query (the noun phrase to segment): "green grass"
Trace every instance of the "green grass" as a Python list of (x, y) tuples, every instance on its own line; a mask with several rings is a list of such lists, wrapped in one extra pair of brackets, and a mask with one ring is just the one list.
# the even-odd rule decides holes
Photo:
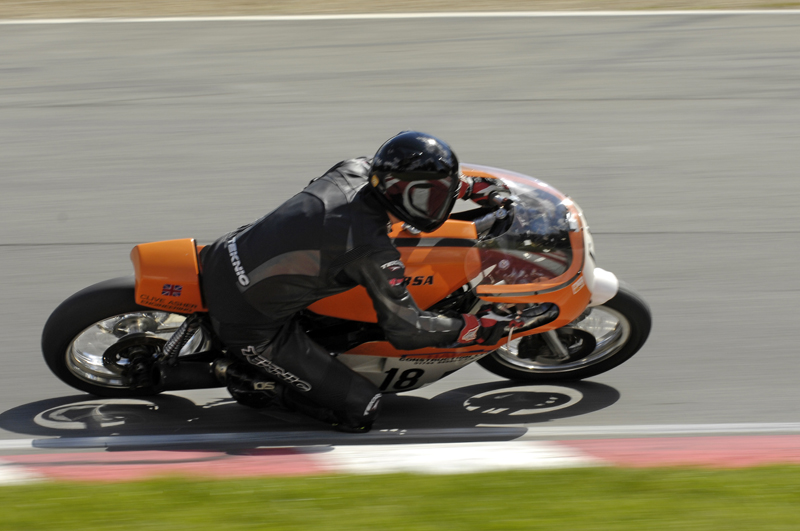
[(696, 530), (800, 530), (800, 467), (771, 467), (739, 470), (658, 469), (620, 469), (606, 468), (445, 476), (386, 475), (382, 476), (332, 476), (214, 481), (173, 478), (143, 482), (111, 484), (51, 483), (0, 487), (0, 530), (73, 530), (136, 529), (151, 530), (337, 530), (613, 530), (617, 531)]

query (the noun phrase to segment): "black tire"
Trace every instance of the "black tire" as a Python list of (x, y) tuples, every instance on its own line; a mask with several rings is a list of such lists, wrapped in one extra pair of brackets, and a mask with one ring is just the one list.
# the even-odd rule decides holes
[[(80, 359), (74, 355), (73, 343), (85, 332), (89, 332), (100, 323), (117, 316), (128, 314), (170, 316), (174, 315), (138, 305), (134, 301), (134, 276), (111, 279), (91, 286), (71, 296), (56, 308), (45, 325), (42, 336), (42, 351), (46, 364), (59, 379), (70, 386), (97, 396), (119, 398), (150, 396), (159, 392), (151, 387), (132, 388), (123, 382), (117, 383), (109, 376), (106, 382), (103, 375), (92, 377), (91, 370), (83, 370)], [(155, 333), (137, 335), (145, 338), (143, 343), (157, 344), (161, 340), (156, 337)], [(102, 363), (85, 366), (100, 371), (105, 370)], [(162, 339), (166, 332), (161, 331)]]
[[(527, 336), (512, 343), (511, 348), (504, 347), (477, 361), (481, 366), (495, 374), (512, 380), (528, 382), (546, 382), (580, 380), (606, 372), (625, 362), (640, 350), (649, 336), (652, 320), (649, 305), (628, 285), (621, 281), (618, 293), (603, 305), (592, 308), (590, 313), (573, 323), (556, 331), (562, 344), (568, 347), (570, 355), (567, 360), (555, 360), (540, 335)], [(615, 318), (617, 324), (597, 338), (592, 331), (604, 331), (607, 321), (611, 324)], [(593, 327), (586, 324), (594, 322), (603, 323)]]

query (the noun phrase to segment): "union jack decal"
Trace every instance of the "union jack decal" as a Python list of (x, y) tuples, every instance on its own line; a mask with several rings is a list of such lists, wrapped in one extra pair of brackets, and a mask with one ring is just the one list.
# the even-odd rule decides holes
[(162, 295), (170, 297), (180, 297), (182, 293), (182, 285), (165, 284), (162, 288)]

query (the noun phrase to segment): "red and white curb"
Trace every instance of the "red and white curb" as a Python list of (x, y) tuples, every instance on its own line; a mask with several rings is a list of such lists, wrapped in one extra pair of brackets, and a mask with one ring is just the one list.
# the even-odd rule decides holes
[(47, 479), (82, 481), (129, 481), (161, 476), (189, 476), (213, 478), (396, 473), (448, 474), (600, 466), (642, 467), (649, 466), (690, 466), (731, 468), (775, 464), (800, 464), (800, 435), (739, 435), (733, 436), (665, 437), (617, 439), (584, 439), (553, 441), (530, 441), (427, 444), (357, 445), (274, 448), (260, 448), (230, 452), (186, 450), (98, 451), (74, 453), (29, 453), (0, 456), (0, 486)]
[(347, 446), (296, 448), (267, 448), (232, 452), (164, 450), (7, 455), (0, 460), (0, 469), (6, 472), (0, 476), (0, 483), (31, 481), (42, 478), (85, 481), (126, 481), (166, 475), (199, 476), (214, 478), (340, 474), (424, 473), (431, 474), (469, 473), (500, 470), (557, 468), (593, 466), (603, 463), (580, 451), (552, 442), (505, 442), (501, 443), (467, 443)]

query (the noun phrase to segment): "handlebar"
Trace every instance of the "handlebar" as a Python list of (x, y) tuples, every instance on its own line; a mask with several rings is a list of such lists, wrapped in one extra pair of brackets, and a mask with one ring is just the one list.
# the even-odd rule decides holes
[(495, 191), (488, 196), (489, 200), (494, 206), (499, 207), (505, 207), (507, 203), (511, 200), (505, 195)]
[(497, 208), (497, 209), (474, 220), (477, 234), (481, 234), (491, 229), (497, 221), (505, 219), (514, 203), (513, 198), (505, 194), (498, 192), (493, 192), (488, 197), (490, 203)]

